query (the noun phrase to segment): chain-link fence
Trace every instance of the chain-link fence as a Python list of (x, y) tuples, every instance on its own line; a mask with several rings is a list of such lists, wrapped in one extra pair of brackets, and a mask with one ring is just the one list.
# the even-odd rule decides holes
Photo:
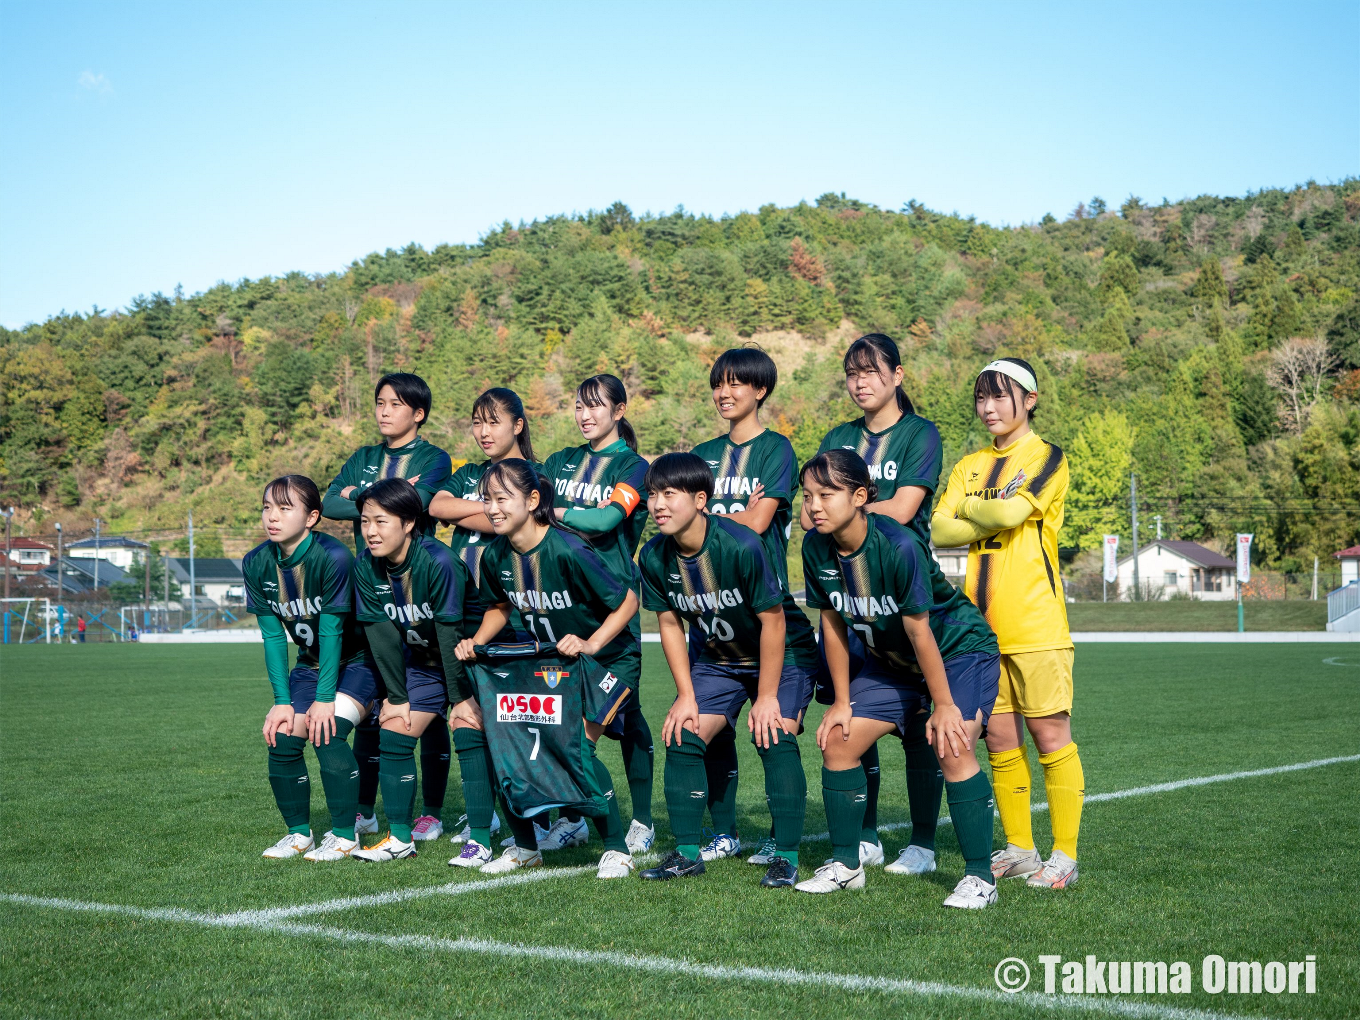
[[(1168, 587), (1154, 579), (1141, 579), (1136, 598), (1133, 586), (1104, 582), (1100, 574), (1082, 574), (1063, 578), (1064, 590), (1069, 601), (1086, 602), (1206, 600), (1235, 600), (1236, 594), (1231, 585), (1223, 593), (1185, 593), (1174, 587)], [(1326, 600), (1328, 593), (1341, 586), (1340, 570), (1319, 570), (1314, 589), (1314, 576), (1311, 571), (1294, 573), (1266, 571), (1253, 569), (1251, 582), (1243, 586), (1242, 596), (1244, 600)]]
[(77, 643), (135, 641), (147, 633), (176, 633), (187, 629), (205, 630), (256, 625), (254, 617), (245, 613), (242, 605), (220, 605), (205, 598), (198, 598), (194, 604), (176, 602), (126, 605), (98, 601), (72, 600), (62, 603), (52, 601), (50, 610), (39, 600), (22, 620), (19, 609), (11, 609), (7, 640), (11, 643), (35, 643), (60, 642)]

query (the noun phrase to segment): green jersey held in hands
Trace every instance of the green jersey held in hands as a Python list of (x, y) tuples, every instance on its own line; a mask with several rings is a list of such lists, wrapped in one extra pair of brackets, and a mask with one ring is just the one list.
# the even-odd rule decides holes
[[(419, 437), (400, 448), (391, 448), (383, 443), (359, 448), (345, 463), (326, 491), (323, 502), (323, 515), (333, 520), (353, 520), (356, 548), (363, 549), (364, 543), (359, 528), (359, 514), (355, 499), (376, 482), (388, 478), (419, 479), (413, 483), (425, 507), (448, 480), (451, 472), (451, 459), (445, 451)], [(419, 533), (433, 533), (434, 523), (426, 514), (416, 524)], [(348, 497), (342, 496), (342, 491), (351, 486), (356, 488)]]
[(928, 545), (930, 540), (931, 494), (937, 489), (942, 465), (942, 447), (939, 432), (934, 423), (911, 412), (888, 428), (876, 433), (868, 431), (863, 417), (836, 427), (827, 434), (818, 449), (818, 454), (834, 449), (846, 449), (857, 453), (867, 464), (871, 478), (878, 487), (878, 500), (890, 500), (901, 486), (920, 486), (928, 491), (911, 523), (912, 528)]
[(465, 595), (470, 581), (465, 565), (453, 556), (448, 547), (428, 535), (413, 537), (404, 563), (397, 567), (390, 567), (385, 559), (375, 559), (366, 548), (356, 560), (357, 619), (364, 624), (391, 620), (402, 633), (407, 666), (440, 673), (444, 671), (435, 623), (461, 625)]

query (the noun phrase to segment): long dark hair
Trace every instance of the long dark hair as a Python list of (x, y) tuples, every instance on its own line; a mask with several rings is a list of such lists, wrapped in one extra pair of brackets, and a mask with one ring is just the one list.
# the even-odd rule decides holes
[(534, 461), (529, 424), (521, 398), (513, 390), (503, 387), (494, 387), (483, 392), (476, 400), (472, 409), (471, 418), (481, 416), (485, 421), (499, 422), (501, 413), (507, 415), (512, 422), (519, 421), (523, 422), (521, 430), (516, 439), (520, 450), (528, 461)]
[(301, 506), (309, 514), (314, 511), (321, 514), (322, 502), (318, 488), (313, 480), (303, 475), (290, 474), (273, 479), (264, 487), (263, 494), (265, 499), (282, 506)]
[[(612, 410), (619, 405), (627, 403), (627, 393), (622, 381), (616, 376), (609, 374), (598, 374), (583, 381), (578, 388), (577, 395), (586, 406), (608, 406)], [(618, 431), (628, 447), (636, 453), (638, 447), (636, 433), (625, 416), (617, 422)]]
[(539, 473), (525, 460), (518, 458), (507, 458), (490, 466), (481, 479), (479, 485), (479, 493), (485, 501), (492, 483), (498, 483), (506, 488), (519, 493), (527, 500), (528, 495), (536, 491), (540, 494), (540, 503), (532, 512), (533, 519), (538, 525), (551, 526), (555, 524), (555, 516), (553, 510), (553, 484)]
[(864, 488), (868, 494), (868, 503), (876, 502), (878, 495), (878, 487), (871, 477), (866, 462), (855, 452), (840, 448), (829, 450), (814, 457), (802, 467), (799, 477), (800, 488), (808, 477), (816, 484), (854, 493), (855, 489)]
[[(974, 386), (974, 402), (984, 395), (995, 397), (1009, 396), (1016, 411), (1023, 409), (1024, 398), (1032, 391), (1028, 390), (1017, 380), (1010, 376), (994, 370), (980, 372)], [(1018, 358), (1007, 357), (995, 360), (1011, 363), (1027, 371), (1031, 377), (1037, 378), (1037, 374), (1028, 362)], [(1037, 399), (1034, 407), (1028, 411), (1028, 420), (1033, 420), (1038, 410)]]
[(356, 508), (362, 515), (365, 502), (372, 501), (384, 510), (395, 515), (404, 522), (418, 522), (424, 513), (424, 508), (420, 497), (412, 483), (403, 478), (390, 478), (380, 480), (361, 493), (356, 500)]
[[(862, 371), (873, 371), (890, 377), (902, 363), (898, 346), (889, 336), (879, 333), (869, 333), (861, 336), (851, 344), (844, 357), (843, 368), (848, 373), (852, 368)], [(903, 414), (915, 414), (914, 406), (901, 384), (896, 387), (896, 398), (899, 409)]]

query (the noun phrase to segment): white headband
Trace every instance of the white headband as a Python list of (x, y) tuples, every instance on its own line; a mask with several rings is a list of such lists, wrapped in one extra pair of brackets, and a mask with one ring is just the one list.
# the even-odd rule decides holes
[(1003, 360), (998, 360), (990, 363), (980, 372), (995, 371), (1010, 377), (1017, 381), (1028, 392), (1037, 392), (1037, 385), (1034, 375), (1024, 368), (1012, 362)]

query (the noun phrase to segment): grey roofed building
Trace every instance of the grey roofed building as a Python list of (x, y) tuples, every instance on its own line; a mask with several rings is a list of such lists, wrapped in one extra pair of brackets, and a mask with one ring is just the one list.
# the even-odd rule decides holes
[[(92, 558), (74, 558), (62, 557), (62, 592), (76, 594), (90, 591), (94, 588), (96, 559)], [(98, 560), (98, 585), (102, 590), (112, 584), (129, 579), (130, 575), (119, 567), (100, 556)], [(57, 564), (54, 563), (39, 573), (51, 586), (56, 587), (58, 573)]]
[[(197, 583), (218, 583), (241, 584), (244, 579), (239, 560), (224, 558), (206, 558), (194, 557), (194, 578)], [(190, 578), (190, 561), (188, 557), (170, 557), (169, 563), (172, 579), (187, 584)]]

